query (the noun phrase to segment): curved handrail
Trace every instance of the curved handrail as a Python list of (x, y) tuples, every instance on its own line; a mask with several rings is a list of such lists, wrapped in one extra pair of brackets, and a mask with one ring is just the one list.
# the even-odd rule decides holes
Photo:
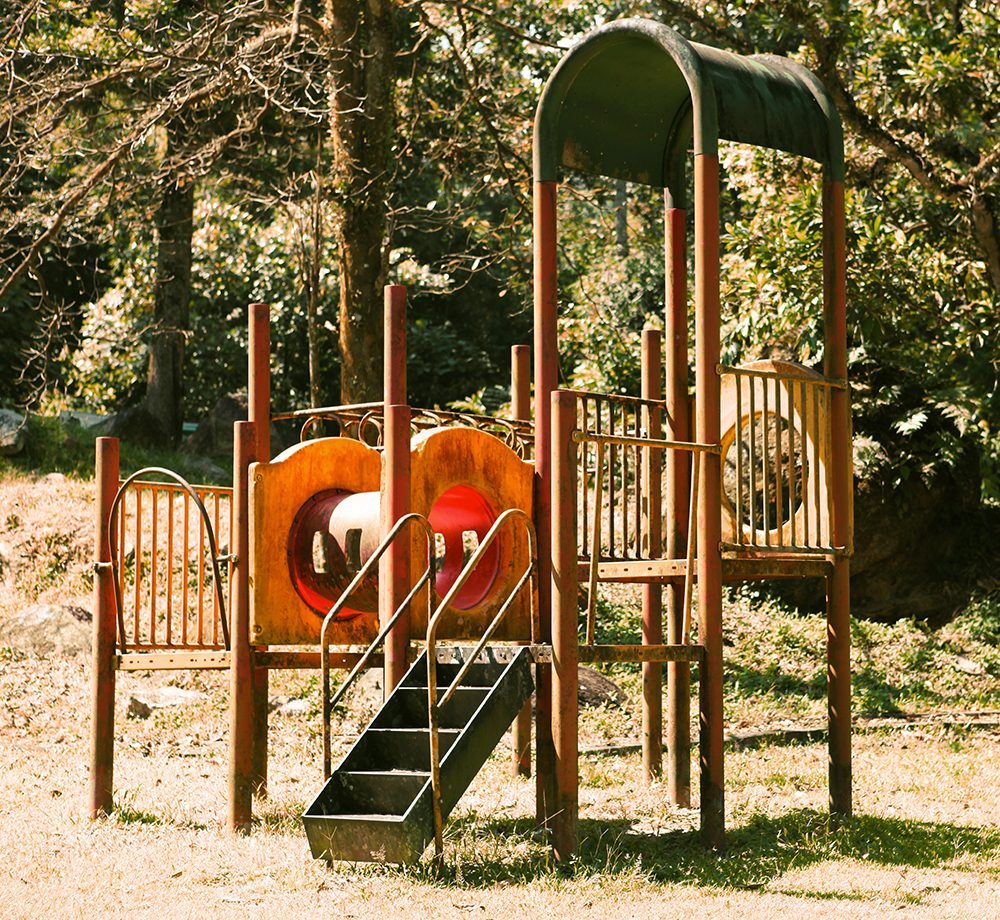
[[(112, 503), (109, 519), (109, 548), (120, 645), (122, 654), (127, 653), (122, 599), (117, 554), (117, 540), (113, 537), (117, 530), (117, 517), (119, 508), (126, 489), (143, 475), (154, 474), (165, 476), (172, 479), (186, 491), (194, 501), (203, 519), (208, 539), (214, 577), (214, 585), (219, 606), (222, 631), (225, 649), (230, 650), (230, 639), (214, 531), (207, 509), (192, 485), (183, 477), (174, 471), (159, 467), (145, 467), (132, 474), (121, 483)], [(235, 557), (230, 554), (229, 559), (235, 561)], [(137, 566), (141, 564), (141, 560), (136, 559)]]
[[(513, 508), (503, 512), (496, 520), (428, 621), (426, 638), (429, 736), (433, 811), (436, 855), (439, 859), (443, 853), (443, 818), (441, 810), (441, 789), (439, 735), (439, 712), (451, 698), (459, 684), (478, 657), (526, 583), (531, 580), (530, 607), (531, 642), (537, 643), (540, 631), (538, 611), (534, 599), (537, 588), (537, 538), (531, 517), (523, 509)], [(455, 597), (475, 570), (488, 549), (506, 524), (513, 520), (521, 520), (528, 535), (529, 564), (487, 628), (473, 651), (466, 659), (441, 699), (437, 701), (436, 646), (436, 635), (441, 619), (449, 609)]]
[[(432, 604), (431, 587), (434, 573), (433, 532), (428, 519), (419, 513), (412, 512), (400, 517), (325, 616), (320, 630), (320, 650), (323, 729), (323, 759), (324, 779), (329, 778), (331, 771), (330, 717), (334, 707), (367, 664), (377, 647), (382, 643), (402, 614), (409, 606), (422, 586), (428, 585), (428, 611)], [(427, 548), (428, 565), (409, 593), (386, 623), (347, 676), (331, 701), (329, 682), (329, 658), (327, 652), (327, 632), (329, 625), (346, 604), (347, 600), (368, 576), (389, 547), (404, 528), (418, 522), (423, 527)]]

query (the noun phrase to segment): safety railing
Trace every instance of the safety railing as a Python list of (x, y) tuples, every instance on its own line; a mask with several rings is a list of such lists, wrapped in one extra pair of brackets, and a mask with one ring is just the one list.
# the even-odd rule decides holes
[[(609, 503), (605, 504), (604, 472), (606, 460), (612, 450), (636, 449), (640, 462), (661, 464), (664, 451), (676, 450), (699, 454), (720, 452), (718, 445), (628, 435), (606, 434), (579, 428), (573, 435), (573, 441), (581, 447), (580, 455), (587, 455), (589, 446), (594, 449), (593, 492), (585, 487), (585, 493), (590, 492), (592, 500), (589, 507), (589, 516), (584, 518), (584, 526), (590, 529), (588, 591), (585, 644), (591, 645), (595, 643), (597, 587), (599, 566), (603, 558), (600, 549), (604, 546), (601, 527), (606, 519), (613, 520), (615, 509), (613, 496), (609, 495)], [(696, 547), (696, 526), (688, 529), (685, 575), (685, 623), (689, 622)], [(690, 496), (689, 521), (695, 521), (700, 479), (700, 463), (694, 463)], [(609, 480), (614, 478), (614, 466), (608, 462), (612, 472)]]
[[(364, 441), (376, 447), (382, 447), (384, 423), (382, 402), (367, 403), (297, 410), (273, 415), (273, 421), (291, 420), (301, 422), (300, 441), (313, 437), (328, 424), (337, 435)], [(501, 440), (523, 459), (529, 459), (532, 451), (534, 432), (532, 423), (479, 414), (412, 407), (411, 412), (411, 427), (414, 433), (438, 427), (468, 427), (488, 432)]]
[[(579, 550), (582, 558), (600, 557), (606, 560), (649, 558), (649, 523), (646, 511), (650, 500), (645, 490), (649, 463), (663, 463), (662, 454), (644, 449), (650, 434), (648, 418), (652, 411), (664, 412), (665, 402), (613, 394), (601, 394), (580, 390), (566, 390), (577, 397), (577, 428), (595, 436), (580, 444), (578, 455), (578, 518)], [(598, 541), (594, 543), (594, 522), (599, 517), (603, 518)], [(598, 496), (598, 476), (602, 493)]]
[[(231, 569), (236, 557), (218, 548), (231, 546), (232, 524), (232, 488), (216, 486), (194, 486), (178, 474), (165, 468), (147, 467), (122, 480), (112, 504), (109, 526), (110, 563), (98, 564), (111, 567), (120, 653), (139, 651), (229, 649), (229, 626), (227, 614), (231, 598)], [(162, 476), (172, 481), (162, 483), (141, 477)]]
[[(363, 670), (422, 588), (426, 586), (428, 612), (432, 607), (435, 560), (433, 551), (434, 535), (428, 519), (419, 513), (408, 513), (397, 521), (325, 616), (321, 628), (320, 637), (322, 732), (324, 779), (329, 778), (331, 771), (331, 716), (334, 708)], [(422, 528), (425, 538), (427, 566), (404, 599), (380, 630), (331, 699), (329, 679), (330, 668), (327, 650), (327, 632), (330, 625), (356, 590), (370, 575), (386, 551), (402, 533), (416, 524)]]
[[(504, 511), (496, 520), (466, 564), (428, 621), (426, 640), (429, 732), (431, 779), (436, 855), (440, 858), (443, 853), (443, 820), (441, 800), (440, 747), (439, 730), (440, 712), (452, 697), (471, 667), (477, 660), (525, 585), (529, 584), (529, 612), (531, 639), (534, 645), (539, 641), (540, 631), (539, 615), (535, 599), (537, 592), (537, 540), (532, 520), (526, 512), (517, 508)], [(467, 655), (452, 681), (439, 700), (437, 696), (437, 656), (436, 635), (441, 620), (500, 532), (512, 521), (520, 521), (526, 531), (528, 547), (528, 565), (500, 607), (472, 652)]]
[(732, 517), (729, 535), (724, 533), (723, 550), (826, 554), (844, 551), (832, 545), (832, 492), (829, 486), (829, 450), (830, 438), (829, 391), (846, 387), (845, 381), (824, 378), (804, 369), (799, 373), (748, 367), (719, 366), (718, 372), (735, 380), (735, 423), (723, 440), (723, 499)]

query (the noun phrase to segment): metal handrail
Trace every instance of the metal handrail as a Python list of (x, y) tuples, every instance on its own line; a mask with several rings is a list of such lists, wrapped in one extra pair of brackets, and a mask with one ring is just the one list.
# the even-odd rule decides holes
[[(443, 818), (441, 808), (441, 792), (439, 726), (439, 714), (482, 651), (526, 583), (531, 582), (529, 598), (529, 613), (532, 644), (537, 643), (540, 632), (539, 614), (534, 600), (537, 589), (537, 538), (531, 517), (522, 509), (512, 508), (503, 512), (496, 520), (428, 621), (426, 641), (429, 732), (431, 779), (436, 855), (440, 859), (443, 854)], [(436, 635), (440, 621), (503, 527), (511, 520), (520, 520), (524, 526), (528, 537), (529, 564), (488, 626), (472, 653), (468, 655), (440, 701), (437, 700), (436, 647)]]
[[(365, 667), (377, 648), (382, 643), (424, 585), (428, 587), (428, 611), (432, 604), (432, 589), (435, 559), (433, 551), (433, 531), (427, 517), (412, 511), (400, 518), (384, 538), (325, 616), (320, 633), (320, 647), (323, 736), (323, 761), (324, 779), (330, 778), (331, 770), (331, 746), (330, 717), (335, 706)], [(369, 575), (371, 571), (404, 528), (419, 522), (423, 529), (427, 548), (427, 566), (408, 594), (371, 643), (330, 700), (329, 674), (330, 670), (326, 636), (329, 625), (346, 604), (351, 595)]]
[[(119, 507), (126, 490), (144, 474), (155, 474), (165, 476), (173, 480), (185, 490), (194, 501), (202, 517), (208, 539), (221, 624), (225, 649), (230, 650), (230, 637), (223, 593), (215, 535), (208, 512), (193, 486), (181, 475), (169, 469), (157, 467), (146, 467), (137, 471), (125, 479), (119, 487), (112, 504), (109, 519), (109, 548), (119, 639), (122, 654), (127, 654), (123, 608), (117, 553), (117, 519)], [(230, 553), (226, 558), (235, 566), (238, 560)], [(136, 558), (136, 566), (141, 565), (141, 560)]]

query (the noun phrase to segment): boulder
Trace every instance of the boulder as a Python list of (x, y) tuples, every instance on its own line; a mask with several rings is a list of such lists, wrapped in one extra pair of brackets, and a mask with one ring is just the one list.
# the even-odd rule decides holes
[(245, 392), (225, 394), (219, 398), (211, 410), (199, 423), (195, 431), (184, 442), (185, 449), (196, 454), (214, 456), (231, 455), (233, 448), (233, 432), (234, 422), (247, 419), (248, 410), (247, 396)]
[(170, 439), (161, 422), (142, 406), (137, 406), (125, 410), (92, 426), (88, 430), (98, 435), (116, 437), (128, 443), (151, 447), (159, 447), (169, 443)]
[(627, 701), (627, 696), (618, 685), (604, 675), (592, 668), (585, 666), (578, 666), (578, 700), (581, 707), (594, 708), (601, 706), (623, 706)]
[(102, 424), (108, 419), (108, 416), (90, 412), (77, 410), (61, 410), (58, 415), (59, 420), (68, 425), (76, 425), (85, 430), (93, 428)]
[(37, 655), (74, 654), (90, 652), (92, 639), (91, 613), (81, 607), (52, 604), (38, 604), (26, 608), (0, 624), (0, 645), (10, 646), (21, 651)]
[(312, 707), (309, 701), (301, 698), (285, 697), (276, 697), (269, 700), (269, 712), (292, 717), (297, 717), (306, 715), (310, 712)]
[(202, 692), (171, 686), (165, 686), (136, 692), (129, 698), (127, 714), (130, 718), (146, 719), (156, 710), (193, 705), (205, 699), (206, 695)]
[(8, 456), (15, 455), (23, 451), (27, 441), (25, 418), (18, 413), (7, 409), (0, 409), (0, 456)]

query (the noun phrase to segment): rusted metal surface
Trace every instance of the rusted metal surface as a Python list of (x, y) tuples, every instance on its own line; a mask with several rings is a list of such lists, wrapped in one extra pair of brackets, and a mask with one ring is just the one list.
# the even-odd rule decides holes
[[(662, 663), (654, 661), (645, 661), (642, 668), (642, 699), (643, 772), (647, 782), (656, 780), (662, 773), (663, 724)], [(636, 508), (642, 507), (646, 522), (645, 554), (652, 560), (662, 555), (662, 457), (659, 453), (636, 451), (636, 458), (642, 465), (642, 493), (637, 495)], [(641, 394), (644, 399), (659, 402), (662, 395), (661, 378), (663, 373), (662, 342), (659, 330), (648, 328), (642, 331), (641, 370)], [(645, 645), (657, 646), (663, 643), (662, 605), (662, 586), (651, 583), (642, 587), (642, 640)], [(654, 440), (662, 438), (662, 410), (656, 403), (645, 406), (642, 417), (643, 426), (649, 438)], [(636, 470), (636, 483), (640, 483), (640, 473)]]
[[(664, 194), (665, 304), (665, 425), (667, 438), (688, 442), (692, 439), (689, 392), (687, 243), (686, 210), (677, 206), (676, 196), (669, 190)], [(670, 802), (683, 807), (690, 807), (690, 668), (688, 662), (672, 662), (667, 665), (665, 738), (667, 795)], [(664, 545), (665, 555), (671, 559), (678, 557), (686, 544), (689, 524), (688, 499), (691, 486), (692, 455), (681, 451), (667, 451), (665, 455), (665, 504), (666, 528)], [(672, 582), (666, 588), (666, 629), (668, 644), (680, 644), (683, 628), (683, 593), (680, 583)]]
[(166, 670), (229, 669), (231, 658), (229, 651), (211, 652), (187, 651), (176, 651), (174, 652), (146, 652), (115, 655), (115, 669), (122, 671), (153, 671)]
[[(321, 666), (321, 701), (323, 764), (324, 778), (329, 777), (331, 766), (331, 737), (330, 720), (333, 708), (347, 692), (363, 669), (371, 666), (377, 650), (389, 638), (398, 621), (409, 611), (410, 605), (422, 589), (426, 590), (426, 601), (429, 608), (433, 598), (434, 568), (433, 531), (427, 518), (419, 514), (410, 512), (398, 519), (324, 618), (320, 633), (319, 649), (316, 653)], [(330, 654), (326, 654), (328, 629), (354, 592), (377, 567), (386, 553), (402, 535), (402, 540), (410, 540), (410, 528), (417, 526), (423, 536), (427, 563), (423, 572), (409, 589), (398, 606), (382, 624), (378, 633), (331, 699), (330, 695), (329, 672), (332, 663)], [(388, 654), (383, 658), (388, 665)]]
[(553, 530), (552, 544), (551, 599), (553, 662), (552, 698), (553, 702), (552, 728), (556, 762), (556, 810), (553, 823), (553, 846), (556, 860), (569, 860), (576, 849), (578, 829), (578, 674), (579, 646), (577, 621), (578, 601), (576, 506), (577, 447), (573, 437), (577, 416), (577, 400), (573, 394), (556, 391), (552, 396), (552, 516), (561, 525)]
[[(703, 452), (697, 458), (702, 482), (697, 514), (699, 643), (705, 647), (705, 658), (700, 671), (700, 744), (701, 834), (706, 845), (716, 849), (723, 847), (725, 819), (724, 795), (722, 607), (720, 538), (721, 465), (719, 453)], [(695, 436), (698, 442), (718, 445), (720, 437), (720, 388), (716, 368), (720, 361), (719, 243), (719, 180), (718, 157), (712, 153), (695, 156), (695, 232), (696, 424)]]
[[(256, 440), (255, 455), (260, 462), (268, 462), (271, 456), (270, 439), (271, 410), (270, 403), (270, 309), (268, 304), (256, 303), (249, 305), (248, 352), (248, 421), (254, 424)], [(255, 656), (254, 677), (254, 794), (263, 797), (267, 792), (268, 730), (269, 706), (268, 673)], [(257, 647), (258, 652), (266, 647)]]
[[(254, 658), (260, 665), (273, 669), (321, 669), (321, 656), (318, 651), (306, 650), (278, 650), (272, 649), (257, 653)], [(328, 668), (350, 670), (362, 659), (364, 653), (360, 651), (343, 651), (332, 648), (327, 649)], [(368, 667), (382, 667), (384, 663), (384, 656), (374, 653), (365, 660)]]
[[(383, 454), (383, 532), (388, 533), (398, 520), (402, 519), (411, 509), (411, 467), (409, 407), (405, 405), (390, 405), (386, 412), (386, 445)], [(409, 590), (410, 577), (410, 543), (406, 540), (396, 540), (383, 557), (380, 570), (379, 613), (383, 626), (400, 607)], [(386, 698), (406, 673), (411, 633), (409, 606), (403, 605), (403, 614), (396, 618), (385, 647), (384, 692)]]
[(116, 534), (110, 523), (119, 479), (119, 444), (116, 438), (101, 437), (96, 440), (96, 461), (95, 480), (97, 492), (94, 549), (96, 562), (93, 595), (92, 692), (92, 714), (90, 758), (89, 814), (93, 818), (112, 812), (113, 804), (114, 710), (116, 676), (114, 664), (116, 629), (115, 592), (117, 588), (117, 576), (112, 565), (113, 548)]
[[(536, 602), (538, 561), (535, 529), (530, 517), (522, 509), (507, 509), (499, 516), (430, 617), (426, 633), (429, 742), (429, 750), (435, 849), (438, 860), (443, 856), (443, 830), (444, 810), (442, 804), (440, 730), (441, 713), (481, 654), (524, 587), (529, 585), (531, 636), (532, 642), (537, 643), (540, 630), (538, 610)], [(528, 564), (511, 591), (498, 608), (496, 613), (473, 649), (464, 659), (453, 679), (442, 695), (438, 693), (437, 668), (437, 633), (444, 616), (452, 610), (455, 600), (500, 533), (513, 522), (519, 522), (524, 529), (528, 545)]]
[[(534, 183), (533, 207), (534, 349), (534, 399), (535, 524), (538, 542), (538, 584), (548, 586), (551, 578), (551, 394), (558, 385), (557, 298), (557, 182), (547, 181)], [(551, 664), (537, 664), (535, 677), (536, 693), (536, 816), (540, 824), (549, 826), (555, 810), (555, 754), (552, 737)], [(538, 601), (541, 625), (541, 642), (551, 642), (551, 615), (549, 591), (541, 590)]]
[(605, 645), (581, 646), (579, 653), (580, 663), (633, 663), (698, 662), (702, 660), (704, 653), (702, 646), (687, 644), (678, 645), (645, 644), (641, 645)]
[[(531, 422), (531, 402), (530, 347), (526, 345), (513, 345), (511, 351), (511, 414), (516, 421)], [(531, 772), (532, 704), (530, 698), (516, 718), (512, 731), (512, 772), (514, 776), (530, 777)]]
[(251, 825), (254, 770), (254, 737), (253, 652), (250, 643), (249, 616), (250, 591), (249, 584), (249, 466), (255, 459), (256, 442), (255, 425), (249, 422), (236, 422), (234, 426), (233, 497), (233, 530), (237, 560), (233, 573), (232, 625), (229, 642), (231, 655), (230, 680), (229, 783), (228, 824), (231, 832), (248, 833)]
[[(842, 820), (852, 814), (850, 631), (850, 595), (849, 560), (846, 555), (835, 557), (833, 572), (827, 582), (829, 763), (830, 808), (833, 815)], [(843, 184), (839, 181), (828, 181), (823, 188), (823, 236), (825, 333), (824, 374), (831, 378), (847, 378), (845, 217)], [(846, 390), (834, 390), (831, 396), (831, 473), (833, 496), (833, 543), (853, 552), (853, 533), (851, 435), (849, 395)]]
[[(230, 543), (232, 488), (210, 486), (193, 486), (170, 469), (151, 467), (137, 471), (121, 483), (113, 500), (109, 522), (111, 559), (120, 651), (192, 648), (224, 648), (228, 646), (228, 597), (231, 586), (223, 576), (234, 555), (220, 553), (218, 547)], [(132, 616), (125, 617), (126, 591), (131, 586)], [(172, 482), (157, 482), (142, 478), (154, 475), (166, 477)], [(175, 585), (181, 584), (180, 611), (176, 606)], [(150, 545), (146, 548), (143, 533), (150, 530)], [(183, 533), (179, 542), (176, 537), (177, 528)], [(195, 601), (194, 610), (188, 605), (192, 597)], [(192, 567), (196, 578), (191, 586)]]

